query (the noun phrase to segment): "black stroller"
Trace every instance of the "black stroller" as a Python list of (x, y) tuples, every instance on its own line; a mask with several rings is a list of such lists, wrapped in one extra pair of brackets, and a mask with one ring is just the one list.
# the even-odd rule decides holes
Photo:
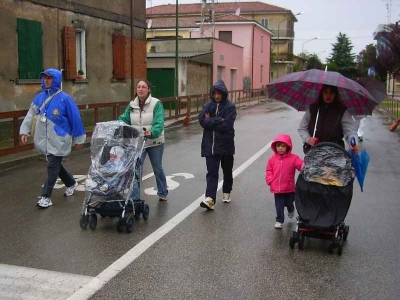
[(140, 193), (133, 198), (134, 187), (140, 191), (141, 179), (141, 157), (144, 147), (145, 139), (140, 135), (138, 130), (119, 121), (105, 122), (97, 123), (92, 136), (91, 145), (91, 163), (85, 184), (86, 194), (83, 204), (80, 219), (80, 227), (85, 230), (88, 225), (90, 229), (94, 230), (97, 225), (97, 215), (104, 217), (118, 217), (117, 222), (117, 228), (118, 232), (122, 232), (125, 227), (128, 233), (133, 232), (134, 222), (134, 218), (139, 219), (141, 214), (146, 221), (149, 216), (149, 206), (142, 200), (133, 201), (134, 198), (140, 199)]
[(298, 177), (296, 184), (295, 201), (296, 208), (298, 212), (298, 219), (296, 228), (289, 242), (292, 250), (297, 242), (300, 250), (304, 249), (305, 238), (308, 237), (331, 240), (329, 247), (329, 252), (332, 253), (334, 249), (337, 249), (337, 254), (341, 256), (343, 248), (343, 242), (346, 241), (349, 231), (349, 226), (345, 225), (344, 220), (350, 207), (353, 190), (353, 183), (355, 175), (351, 162), (351, 158), (344, 148), (334, 143), (320, 143), (310, 149), (304, 157), (305, 166)]

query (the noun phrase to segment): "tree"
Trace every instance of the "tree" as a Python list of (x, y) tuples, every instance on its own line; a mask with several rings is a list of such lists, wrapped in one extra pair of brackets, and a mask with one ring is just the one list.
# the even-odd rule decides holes
[(400, 76), (400, 27), (397, 23), (393, 24), (387, 25), (384, 32), (378, 33), (380, 35), (377, 48), (377, 58), (375, 67), (376, 71), (380, 74), (384, 74), (388, 72), (395, 78)]
[(377, 54), (375, 45), (371, 44), (370, 44), (357, 55), (357, 69), (359, 77), (364, 77), (368, 76), (368, 69), (371, 67), (375, 67), (376, 65), (376, 58)]
[(309, 56), (306, 67), (307, 70), (313, 69), (317, 69), (321, 70), (323, 69), (323, 65), (317, 54), (313, 54)]
[(355, 59), (355, 54), (352, 53), (353, 46), (347, 35), (340, 32), (337, 38), (337, 42), (331, 46), (333, 46), (331, 57), (327, 58), (328, 64), (328, 70), (332, 70), (334, 69), (346, 77), (355, 78), (357, 75)]

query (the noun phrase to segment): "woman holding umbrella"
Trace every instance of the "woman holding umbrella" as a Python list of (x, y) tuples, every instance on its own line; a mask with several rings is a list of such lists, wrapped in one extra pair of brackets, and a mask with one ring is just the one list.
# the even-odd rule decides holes
[(353, 137), (356, 142), (357, 140), (357, 136), (358, 122), (353, 119), (346, 107), (339, 100), (338, 87), (324, 84), (320, 92), (318, 101), (311, 104), (305, 114), (299, 126), (298, 131), (304, 143), (304, 150), (305, 152), (312, 146), (319, 142), (332, 142), (340, 145), (344, 147), (344, 143), (343, 138), (345, 138), (350, 148), (354, 151), (359, 151), (359, 144), (351, 145), (350, 141)]

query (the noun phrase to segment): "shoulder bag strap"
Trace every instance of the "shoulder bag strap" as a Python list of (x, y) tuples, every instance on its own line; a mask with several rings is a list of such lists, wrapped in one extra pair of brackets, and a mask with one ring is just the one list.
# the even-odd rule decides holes
[(63, 90), (58, 90), (58, 91), (49, 96), (42, 104), (39, 109), (38, 112), (43, 109), (48, 102), (55, 96), (61, 92)]

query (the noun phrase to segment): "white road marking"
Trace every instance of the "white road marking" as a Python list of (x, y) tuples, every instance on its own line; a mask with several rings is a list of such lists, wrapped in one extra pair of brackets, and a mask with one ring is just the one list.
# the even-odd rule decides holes
[(43, 299), (65, 299), (93, 279), (93, 277), (45, 270), (22, 267), (3, 264), (0, 264), (0, 299), (16, 299), (20, 300), (31, 299), (39, 300)]
[[(184, 177), (186, 179), (191, 179), (195, 176), (189, 173), (176, 173), (169, 176), (166, 176), (166, 179), (168, 190), (171, 191), (179, 187), (179, 182), (171, 179), (178, 176)], [(152, 187), (144, 190), (144, 192), (148, 195), (157, 195), (157, 189), (154, 188), (156, 187)]]
[[(199, 202), (204, 199), (205, 195), (204, 194), (154, 232), (148, 236), (143, 240), (131, 249), (102, 272), (95, 277), (83, 287), (68, 298), (70, 300), (77, 300), (88, 299), (103, 287), (107, 283), (133, 262), (143, 253), (170, 231), (184, 220), (199, 207)], [(242, 172), (270, 148), (271, 142), (270, 142), (235, 170), (233, 173), (234, 178)], [(218, 191), (222, 188), (223, 181), (220, 181), (218, 185)]]

